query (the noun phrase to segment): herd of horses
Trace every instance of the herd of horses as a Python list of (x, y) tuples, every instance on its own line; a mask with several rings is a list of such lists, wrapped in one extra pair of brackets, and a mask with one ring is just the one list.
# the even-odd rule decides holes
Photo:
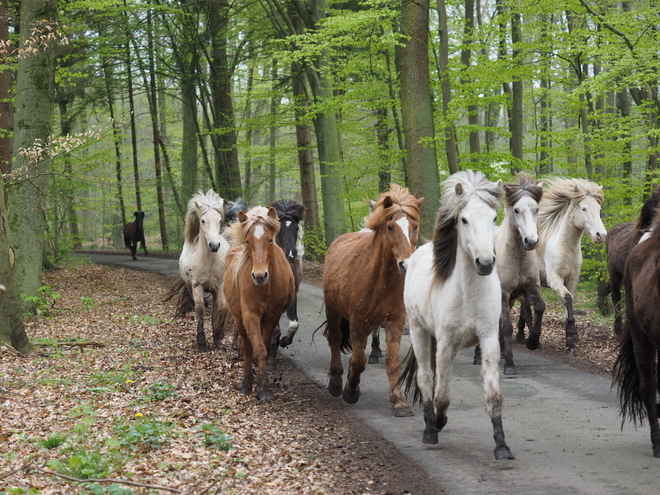
[[(424, 201), (395, 183), (371, 203), (364, 229), (339, 236), (328, 248), (323, 271), (324, 333), (331, 351), (328, 392), (352, 405), (360, 398), (360, 378), (368, 363), (365, 352), (368, 338), (384, 326), (387, 346), (386, 369), (393, 414), (398, 417), (413, 415), (404, 398), (408, 395), (424, 409), (423, 442), (434, 444), (447, 421), (452, 367), (459, 350), (476, 346), (474, 362), (481, 365), (487, 412), (493, 425), (496, 460), (515, 458), (505, 441), (499, 378), (500, 355), (504, 358), (504, 375), (514, 375), (512, 306), (521, 302), (516, 341), (533, 350), (539, 347), (544, 309), (541, 286), (552, 288), (564, 305), (566, 345), (570, 353), (579, 352), (573, 305), (582, 263), (581, 238), (585, 233), (596, 243), (606, 242), (612, 297), (617, 312), (615, 330), (621, 341), (612, 380), (618, 385), (621, 414), (637, 422), (649, 420), (654, 457), (660, 457), (659, 407), (656, 403), (660, 362), (656, 359), (660, 345), (660, 215), (654, 216), (660, 199), (659, 185), (641, 210), (638, 221), (616, 225), (608, 235), (600, 216), (604, 196), (602, 186), (585, 179), (552, 177), (540, 182), (522, 173), (511, 183), (489, 181), (482, 172), (468, 170), (455, 173), (442, 183), (443, 192), (431, 241), (417, 248), (420, 229), (420, 210)], [(188, 203), (184, 245), (179, 259), (180, 271), (172, 292), (179, 295), (178, 314), (194, 309), (197, 320), (197, 346), (205, 351), (204, 306), (211, 306), (214, 347), (220, 345), (225, 329), (233, 320), (243, 359), (242, 394), (252, 395), (254, 386), (260, 402), (272, 399), (267, 372), (274, 369), (277, 349), (291, 344), (298, 328), (296, 296), (300, 282), (303, 252), (302, 235), (303, 206), (290, 199), (250, 208), (242, 198), (227, 203), (212, 190), (195, 194)], [(399, 360), (401, 339), (407, 324), (412, 344), (403, 362)], [(619, 315), (622, 281), (627, 295), (625, 325)], [(341, 353), (351, 351), (347, 379), (344, 385)], [(290, 322), (283, 337), (278, 323), (285, 311)], [(504, 218), (497, 227), (498, 208), (504, 202)]]

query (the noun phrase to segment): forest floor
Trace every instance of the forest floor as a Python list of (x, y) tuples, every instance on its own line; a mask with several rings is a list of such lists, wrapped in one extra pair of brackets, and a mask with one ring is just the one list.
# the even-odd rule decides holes
[[(323, 400), (328, 393), (288, 360), (278, 359), (278, 370), (270, 375), (276, 399), (264, 405), (237, 392), (242, 370), (238, 354), (228, 337), (223, 348), (200, 354), (194, 344), (194, 316), (173, 319), (174, 303), (165, 299), (171, 278), (163, 275), (71, 261), (62, 268), (44, 274), (45, 298), (41, 316), (26, 316), (26, 329), (36, 352), (27, 357), (0, 346), (0, 493), (68, 494), (73, 493), (143, 494), (150, 493), (308, 494), (437, 494), (443, 491), (418, 465), (354, 415), (344, 415), (335, 401)], [(586, 371), (608, 375), (616, 354), (616, 343), (608, 326), (586, 314), (577, 318), (582, 340), (578, 356), (569, 356), (563, 343), (562, 307), (549, 301), (542, 336), (542, 355)], [(320, 286), (323, 266), (305, 262), (303, 281)]]

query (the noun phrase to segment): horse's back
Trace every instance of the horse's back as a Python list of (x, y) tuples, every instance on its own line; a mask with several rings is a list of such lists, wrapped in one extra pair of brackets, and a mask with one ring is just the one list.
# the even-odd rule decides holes
[(625, 267), (626, 260), (630, 251), (634, 246), (641, 236), (641, 232), (637, 236), (638, 232), (634, 228), (634, 222), (622, 222), (615, 225), (611, 228), (606, 239), (606, 249), (608, 261), (608, 267), (611, 274), (615, 270), (618, 274), (623, 275)]

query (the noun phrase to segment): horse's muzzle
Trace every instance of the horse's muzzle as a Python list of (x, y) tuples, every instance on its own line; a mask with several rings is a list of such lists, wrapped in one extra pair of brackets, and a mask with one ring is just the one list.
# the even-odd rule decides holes
[(475, 259), (475, 266), (478, 274), (484, 276), (491, 274), (495, 265), (495, 258), (494, 257), (489, 262), (483, 262), (478, 258)]
[(397, 263), (397, 267), (401, 275), (405, 275), (407, 270), (408, 262), (407, 258), (406, 260), (400, 261)]
[(218, 251), (220, 247), (220, 243), (209, 243), (209, 249), (214, 253)]
[(259, 286), (267, 284), (269, 278), (269, 274), (267, 271), (262, 273), (257, 273), (253, 272), (251, 273), (254, 284)]
[(534, 237), (536, 238), (527, 237), (523, 239), (523, 244), (525, 249), (527, 250), (531, 250), (535, 249), (538, 244), (539, 240), (538, 236)]

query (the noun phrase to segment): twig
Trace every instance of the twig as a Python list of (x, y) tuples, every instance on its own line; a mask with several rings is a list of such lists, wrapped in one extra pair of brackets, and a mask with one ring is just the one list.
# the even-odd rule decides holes
[(72, 342), (65, 342), (43, 343), (34, 343), (31, 345), (44, 346), (51, 346), (55, 347), (64, 346), (91, 346), (104, 347), (108, 345), (106, 343), (91, 341), (76, 341)]
[(0, 348), (1, 348), (6, 351), (17, 356), (21, 356), (22, 354), (18, 351), (9, 345), (3, 342), (0, 342)]
[(13, 470), (7, 473), (0, 475), (0, 479), (3, 479), (8, 477), (20, 471), (25, 469), (30, 466), (33, 462), (29, 462), (20, 467)]
[(92, 478), (88, 479), (80, 479), (61, 474), (56, 472), (36, 467), (37, 470), (50, 475), (56, 476), (79, 483), (117, 483), (132, 486), (151, 489), (162, 490), (180, 494), (185, 494), (189, 493), (177, 489), (163, 486), (135, 482), (128, 480), (106, 478), (100, 479), (96, 479)]
[(296, 400), (288, 402), (282, 404), (282, 406), (285, 406), (298, 403), (307, 402), (311, 400), (309, 399), (302, 399), (300, 400)]

